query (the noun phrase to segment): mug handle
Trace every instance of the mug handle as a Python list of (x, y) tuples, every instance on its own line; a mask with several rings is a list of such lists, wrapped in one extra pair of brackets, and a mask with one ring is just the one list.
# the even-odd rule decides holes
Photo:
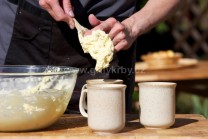
[[(84, 106), (83, 106), (86, 111), (87, 109), (87, 107), (86, 96), (84, 97), (85, 103), (84, 101)], [(87, 84), (84, 84), (81, 91), (85, 89), (87, 89)]]
[(82, 90), (87, 89), (87, 84), (84, 84), (82, 88)]
[(86, 88), (87, 84), (86, 84), (82, 87), (81, 94), (79, 102), (79, 107), (80, 113), (83, 115), (81, 116), (88, 117), (88, 115), (85, 110), (86, 106), (86, 104), (85, 100), (87, 93), (87, 88), (86, 90), (87, 86)]

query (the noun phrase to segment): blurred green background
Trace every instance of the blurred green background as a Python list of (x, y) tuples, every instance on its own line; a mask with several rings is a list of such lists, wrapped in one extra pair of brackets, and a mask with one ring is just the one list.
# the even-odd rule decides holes
[[(165, 21), (159, 24), (154, 28), (147, 33), (143, 35), (138, 38), (137, 55), (137, 61), (141, 61), (140, 56), (147, 53), (162, 50), (169, 50), (169, 49), (183, 53), (185, 58), (194, 58), (199, 59), (208, 60), (208, 0), (187, 0), (184, 4), (181, 9), (171, 16)], [(178, 92), (176, 99), (176, 113), (195, 114), (200, 114), (208, 118), (208, 89), (206, 89), (207, 93), (203, 96), (198, 95), (191, 92)], [(135, 90), (133, 94), (133, 112), (138, 113), (138, 95), (139, 93), (137, 85), (135, 85)], [(148, 0), (140, 0), (138, 4), (138, 10), (142, 8), (147, 1)], [(207, 81), (206, 88), (208, 88), (208, 79)]]

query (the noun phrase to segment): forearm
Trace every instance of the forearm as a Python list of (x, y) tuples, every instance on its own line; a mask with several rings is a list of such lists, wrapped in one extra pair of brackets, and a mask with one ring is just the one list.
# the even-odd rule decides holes
[[(170, 15), (180, 7), (181, 7), (182, 3), (185, 0), (149, 0), (143, 8), (127, 19), (126, 20), (131, 24), (129, 24), (132, 31), (132, 35), (137, 37), (146, 32), (152, 28), (157, 24), (162, 21)], [(125, 20), (124, 22), (126, 22)]]

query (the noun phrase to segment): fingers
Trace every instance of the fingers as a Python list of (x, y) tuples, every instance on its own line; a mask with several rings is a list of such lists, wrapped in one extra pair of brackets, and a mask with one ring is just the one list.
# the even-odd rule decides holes
[(120, 24), (121, 25), (117, 25), (117, 31), (116, 29), (112, 29), (111, 34), (113, 43), (115, 47), (115, 51), (117, 52), (121, 50), (125, 50), (129, 48), (129, 45), (127, 39), (128, 34), (127, 36), (124, 26)]
[(113, 42), (113, 43), (115, 47), (115, 51), (117, 52), (121, 50), (125, 50), (129, 48), (133, 41), (133, 39), (131, 39), (126, 28), (124, 24), (119, 22), (114, 18), (108, 18), (107, 20), (103, 21), (101, 21), (94, 16), (95, 15), (90, 15), (89, 17), (89, 21), (92, 26), (94, 26), (95, 27), (84, 34), (90, 35), (90, 33), (94, 30), (102, 30), (108, 34)]
[[(73, 16), (74, 18), (73, 8), (71, 4), (70, 0), (64, 0), (60, 1), (63, 2), (60, 4), (60, 2), (59, 0), (39, 0), (39, 2), (40, 6), (44, 8), (47, 12), (48, 11), (51, 16), (57, 21), (63, 21), (67, 22), (70, 26), (71, 29), (75, 28), (74, 27), (74, 22), (72, 18)], [(63, 5), (62, 7), (61, 4)]]
[[(93, 27), (97, 26), (102, 22), (100, 20), (95, 17), (95, 15), (91, 14), (90, 14), (88, 18), (89, 21), (92, 26)], [(93, 32), (91, 31), (96, 29), (91, 29), (93, 30), (89, 30), (85, 32), (84, 36), (89, 35)]]
[(90, 23), (93, 27), (97, 26), (102, 22), (96, 18), (93, 14), (90, 14), (88, 18), (88, 19)]
[(115, 46), (127, 37), (126, 36), (124, 33), (125, 32), (120, 32), (113, 38), (112, 39), (114, 46)]
[(109, 34), (110, 37), (114, 39), (117, 35), (117, 37), (122, 37), (117, 39), (121, 39), (125, 38), (125, 33), (124, 35), (125, 28), (121, 23), (117, 21), (113, 26), (110, 31)]
[(64, 21), (66, 20), (66, 16), (61, 6), (60, 5), (60, 4), (58, 0), (39, 0), (39, 2), (40, 6), (41, 6), (48, 11), (55, 20), (60, 21)]
[(39, 0), (39, 5), (47, 11), (48, 11), (48, 12), (56, 21), (57, 16), (56, 18), (56, 15), (52, 9), (45, 0)]
[(106, 33), (110, 33), (109, 32), (111, 29), (114, 23), (116, 23), (116, 20), (114, 18), (110, 18), (105, 21), (101, 21), (98, 19), (92, 14), (88, 17), (90, 24), (94, 27), (93, 29), (86, 32), (85, 31), (85, 36), (88, 35), (90, 35), (93, 30), (102, 30), (106, 32)]
[(74, 17), (73, 7), (70, 0), (63, 0), (63, 7), (64, 11), (68, 16), (69, 14), (68, 23), (71, 29), (74, 29), (75, 28), (75, 24), (73, 19)]
[(114, 48), (116, 52), (120, 51), (121, 50), (126, 50), (130, 47), (126, 47), (129, 45), (127, 41), (127, 40), (124, 39), (122, 40), (116, 45), (115, 46)]
[(73, 18), (69, 17), (68, 22), (67, 22), (72, 30), (73, 29), (75, 28), (75, 24)]
[(112, 18), (108, 18), (106, 21), (100, 22), (101, 23), (92, 30), (96, 30), (99, 29), (104, 31), (109, 34), (109, 33), (114, 26), (117, 21), (115, 20), (117, 19)]
[(63, 6), (64, 12), (70, 16), (70, 17), (74, 17), (73, 8), (72, 4), (71, 6), (71, 1), (69, 0), (63, 0)]
[(109, 35), (112, 40), (115, 47), (115, 51), (117, 52), (121, 50), (125, 50), (128, 49), (129, 45), (128, 47), (127, 35), (128, 36), (126, 33), (124, 25), (117, 21), (116, 22), (112, 21), (114, 22), (110, 22), (112, 23), (112, 27), (110, 26), (108, 27), (111, 27), (109, 34)]

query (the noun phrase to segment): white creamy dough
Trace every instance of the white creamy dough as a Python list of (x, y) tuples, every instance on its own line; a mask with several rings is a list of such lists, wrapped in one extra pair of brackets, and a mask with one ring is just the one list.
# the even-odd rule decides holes
[(93, 30), (91, 35), (83, 36), (83, 32), (79, 31), (78, 30), (78, 35), (81, 45), (83, 49), (84, 53), (88, 53), (90, 54), (92, 58), (96, 60), (96, 64), (95, 69), (96, 71), (100, 72), (104, 69), (108, 67), (109, 67), (109, 63), (112, 61), (114, 52), (114, 46), (112, 41), (108, 34), (101, 30), (95, 30), (94, 32)]

